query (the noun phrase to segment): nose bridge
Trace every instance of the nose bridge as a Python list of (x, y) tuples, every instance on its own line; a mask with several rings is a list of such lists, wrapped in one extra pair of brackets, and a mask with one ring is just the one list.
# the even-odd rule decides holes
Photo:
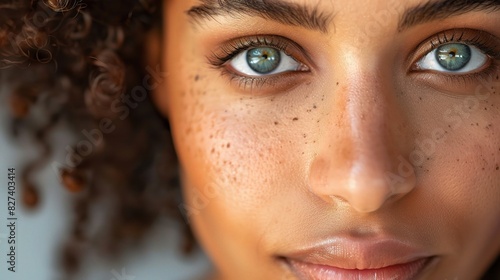
[(390, 140), (388, 126), (390, 111), (390, 101), (387, 95), (389, 90), (384, 90), (379, 78), (373, 75), (362, 75), (348, 81), (347, 85), (337, 94), (345, 96), (345, 104), (340, 104), (340, 111), (344, 106), (345, 114), (343, 125), (348, 129), (351, 141), (353, 161), (358, 164), (370, 162), (377, 159), (382, 165), (384, 159), (388, 154), (387, 148)]
[(358, 211), (369, 212), (379, 209), (390, 197), (407, 192), (411, 189), (411, 180), (395, 187), (387, 179), (387, 175), (394, 170), (398, 156), (402, 153), (397, 142), (402, 140), (396, 133), (395, 127), (401, 127), (400, 123), (403, 119), (397, 104), (390, 76), (382, 76), (381, 71), (373, 71), (357, 69), (355, 73), (350, 73), (346, 83), (330, 93), (334, 95), (331, 109), (333, 113), (331, 121), (335, 122), (335, 127), (329, 127), (325, 141), (312, 164), (310, 172), (310, 185), (313, 191), (326, 201), (345, 200)]

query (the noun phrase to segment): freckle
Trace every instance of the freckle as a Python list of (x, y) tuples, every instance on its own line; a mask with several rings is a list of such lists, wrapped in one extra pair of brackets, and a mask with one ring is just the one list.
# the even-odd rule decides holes
[(292, 121), (296, 121), (300, 120), (296, 117), (292, 119), (294, 120)]
[(500, 168), (498, 164), (496, 166), (496, 170), (499, 170)]
[(199, 75), (196, 75), (194, 79), (196, 81), (198, 81), (200, 79)]
[(228, 148), (232, 147), (231, 146), (231, 144), (229, 143), (225, 146)]
[(312, 108), (317, 109), (317, 106), (315, 105), (312, 106), (314, 107)]
[(303, 138), (307, 138), (307, 135), (305, 134), (303, 134)]
[(337, 87), (339, 84), (339, 82), (336, 82)]
[(212, 154), (216, 153), (215, 152), (215, 148), (212, 148), (211, 153)]
[(419, 97), (419, 100), (422, 100), (422, 97)]
[(459, 162), (459, 159), (455, 160), (458, 162)]

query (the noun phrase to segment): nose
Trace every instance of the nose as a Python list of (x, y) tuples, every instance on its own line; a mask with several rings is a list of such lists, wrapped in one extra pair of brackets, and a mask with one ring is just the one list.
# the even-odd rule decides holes
[(411, 149), (409, 140), (406, 132), (405, 117), (402, 107), (398, 101), (393, 84), (390, 77), (385, 78), (373, 76), (359, 75), (358, 78), (348, 80), (348, 84), (338, 87), (332, 92), (333, 96), (327, 107), (331, 110), (325, 114), (327, 120), (321, 128), (322, 132), (316, 153), (311, 163), (309, 173), (309, 187), (312, 192), (328, 203), (334, 203), (347, 204), (356, 211), (364, 213), (376, 211), (391, 202), (396, 201), (408, 194), (415, 186), (415, 173), (412, 165), (406, 159)]

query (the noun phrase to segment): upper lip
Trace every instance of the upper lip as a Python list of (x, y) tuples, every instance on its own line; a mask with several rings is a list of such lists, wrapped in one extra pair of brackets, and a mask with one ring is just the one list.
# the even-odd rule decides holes
[(346, 237), (336, 237), (318, 242), (311, 246), (294, 251), (285, 255), (284, 259), (300, 262), (333, 267), (344, 269), (356, 269), (360, 270), (369, 269), (378, 269), (390, 266), (409, 263), (417, 260), (431, 257), (433, 255), (407, 242), (399, 240), (395, 238), (387, 237), (372, 238), (366, 239)]

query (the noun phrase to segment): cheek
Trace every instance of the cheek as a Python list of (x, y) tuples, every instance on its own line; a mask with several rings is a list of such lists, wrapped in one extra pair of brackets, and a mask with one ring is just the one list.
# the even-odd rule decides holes
[[(492, 95), (489, 99), (476, 102), (470, 102), (463, 98), (450, 102), (434, 102), (442, 106), (418, 129), (421, 133), (416, 137), (418, 142), (415, 149), (419, 155), (414, 157), (415, 163), (418, 158), (423, 158), (417, 169), (419, 184), (426, 201), (426, 207), (421, 207), (426, 216), (432, 217), (436, 228), (441, 228), (443, 236), (448, 236), (443, 245), (456, 252), (460, 251), (459, 255), (470, 256), (477, 253), (478, 248), (484, 248), (484, 244), (493, 242), (498, 245), (500, 233), (498, 223), (500, 216), (500, 207), (498, 203), (500, 196), (500, 122), (498, 118), (500, 102), (498, 96)], [(438, 130), (445, 133), (433, 133)]]
[[(500, 217), (500, 206), (498, 202), (500, 195), (500, 170), (498, 170), (500, 156), (498, 143), (485, 143), (484, 138), (481, 142), (470, 141), (466, 145), (462, 143), (451, 144), (440, 152), (441, 156), (428, 166), (428, 172), (430, 176), (423, 177), (422, 186), (428, 188), (428, 192), (432, 195), (432, 199), (441, 210), (440, 215), (448, 217), (453, 226), (449, 228), (460, 228), (465, 232), (491, 228)], [(434, 178), (440, 179), (433, 182)]]
[[(181, 113), (175, 131), (176, 145), (181, 163), (186, 170), (186, 177), (189, 177), (190, 188), (199, 193), (207, 193), (207, 188), (211, 188), (211, 192), (216, 192), (210, 202), (211, 206), (216, 206), (223, 210), (230, 210), (231, 215), (238, 217), (247, 216), (252, 213), (275, 196), (276, 188), (269, 187), (277, 174), (281, 173), (287, 160), (284, 151), (286, 147), (281, 140), (282, 136), (275, 131), (273, 121), (265, 121), (256, 111), (240, 101), (213, 101), (203, 100), (204, 106), (188, 96), (186, 102), (190, 104)], [(203, 94), (201, 89), (193, 89), (193, 93)], [(207, 94), (217, 95), (212, 92)]]
[[(179, 159), (183, 168), (183, 188), (184, 200), (187, 206), (180, 210), (189, 217), (198, 239), (219, 268), (226, 271), (232, 271), (250, 265), (254, 267), (264, 265), (251, 262), (258, 260), (262, 260), (262, 256), (256, 256), (255, 246), (270, 227), (268, 226), (276, 217), (285, 214), (278, 211), (271, 211), (282, 186), (291, 186), (293, 179), (287, 166), (287, 162), (299, 162), (291, 157), (294, 153), (286, 152), (289, 147), (282, 139), (289, 139), (292, 132), (281, 130), (272, 117), (264, 114), (244, 101), (231, 99), (219, 100), (217, 96), (230, 96), (230, 94), (220, 92), (220, 88), (200, 80), (184, 97), (177, 99), (171, 108), (173, 134)], [(227, 262), (228, 256), (234, 256), (233, 261)]]
[[(266, 96), (253, 97), (232, 92), (229, 86), (218, 75), (206, 70), (197, 70), (169, 76), (176, 83), (169, 82), (169, 118), (172, 128), (178, 156), (190, 185), (186, 185), (187, 199), (201, 193), (215, 193), (210, 200), (209, 207), (219, 207), (217, 211), (230, 210), (230, 215), (237, 217), (258, 216), (259, 209), (270, 209), (263, 206), (272, 204), (270, 200), (275, 198), (280, 191), (295, 184), (300, 179), (291, 175), (298, 175), (303, 168), (303, 158), (307, 148), (315, 142), (310, 131), (305, 130), (304, 124), (314, 119), (314, 126), (318, 117), (316, 102), (312, 97), (298, 93), (278, 97)], [(184, 69), (197, 69), (194, 64)]]
[[(440, 236), (438, 247), (441, 248), (451, 256), (446, 263), (451, 267), (483, 267), (492, 256), (499, 253), (500, 245), (500, 203), (500, 170), (498, 170), (500, 155), (498, 141), (484, 141), (488, 138), (486, 134), (478, 134), (475, 139), (471, 137), (466, 144), (461, 142), (451, 143), (445, 148), (440, 151), (436, 158), (428, 167), (428, 176), (423, 176), (420, 185), (425, 191), (425, 207), (420, 207), (420, 214), (433, 218), (425, 225), (429, 227), (431, 222), (436, 234)], [(500, 133), (498, 129), (495, 134)]]

